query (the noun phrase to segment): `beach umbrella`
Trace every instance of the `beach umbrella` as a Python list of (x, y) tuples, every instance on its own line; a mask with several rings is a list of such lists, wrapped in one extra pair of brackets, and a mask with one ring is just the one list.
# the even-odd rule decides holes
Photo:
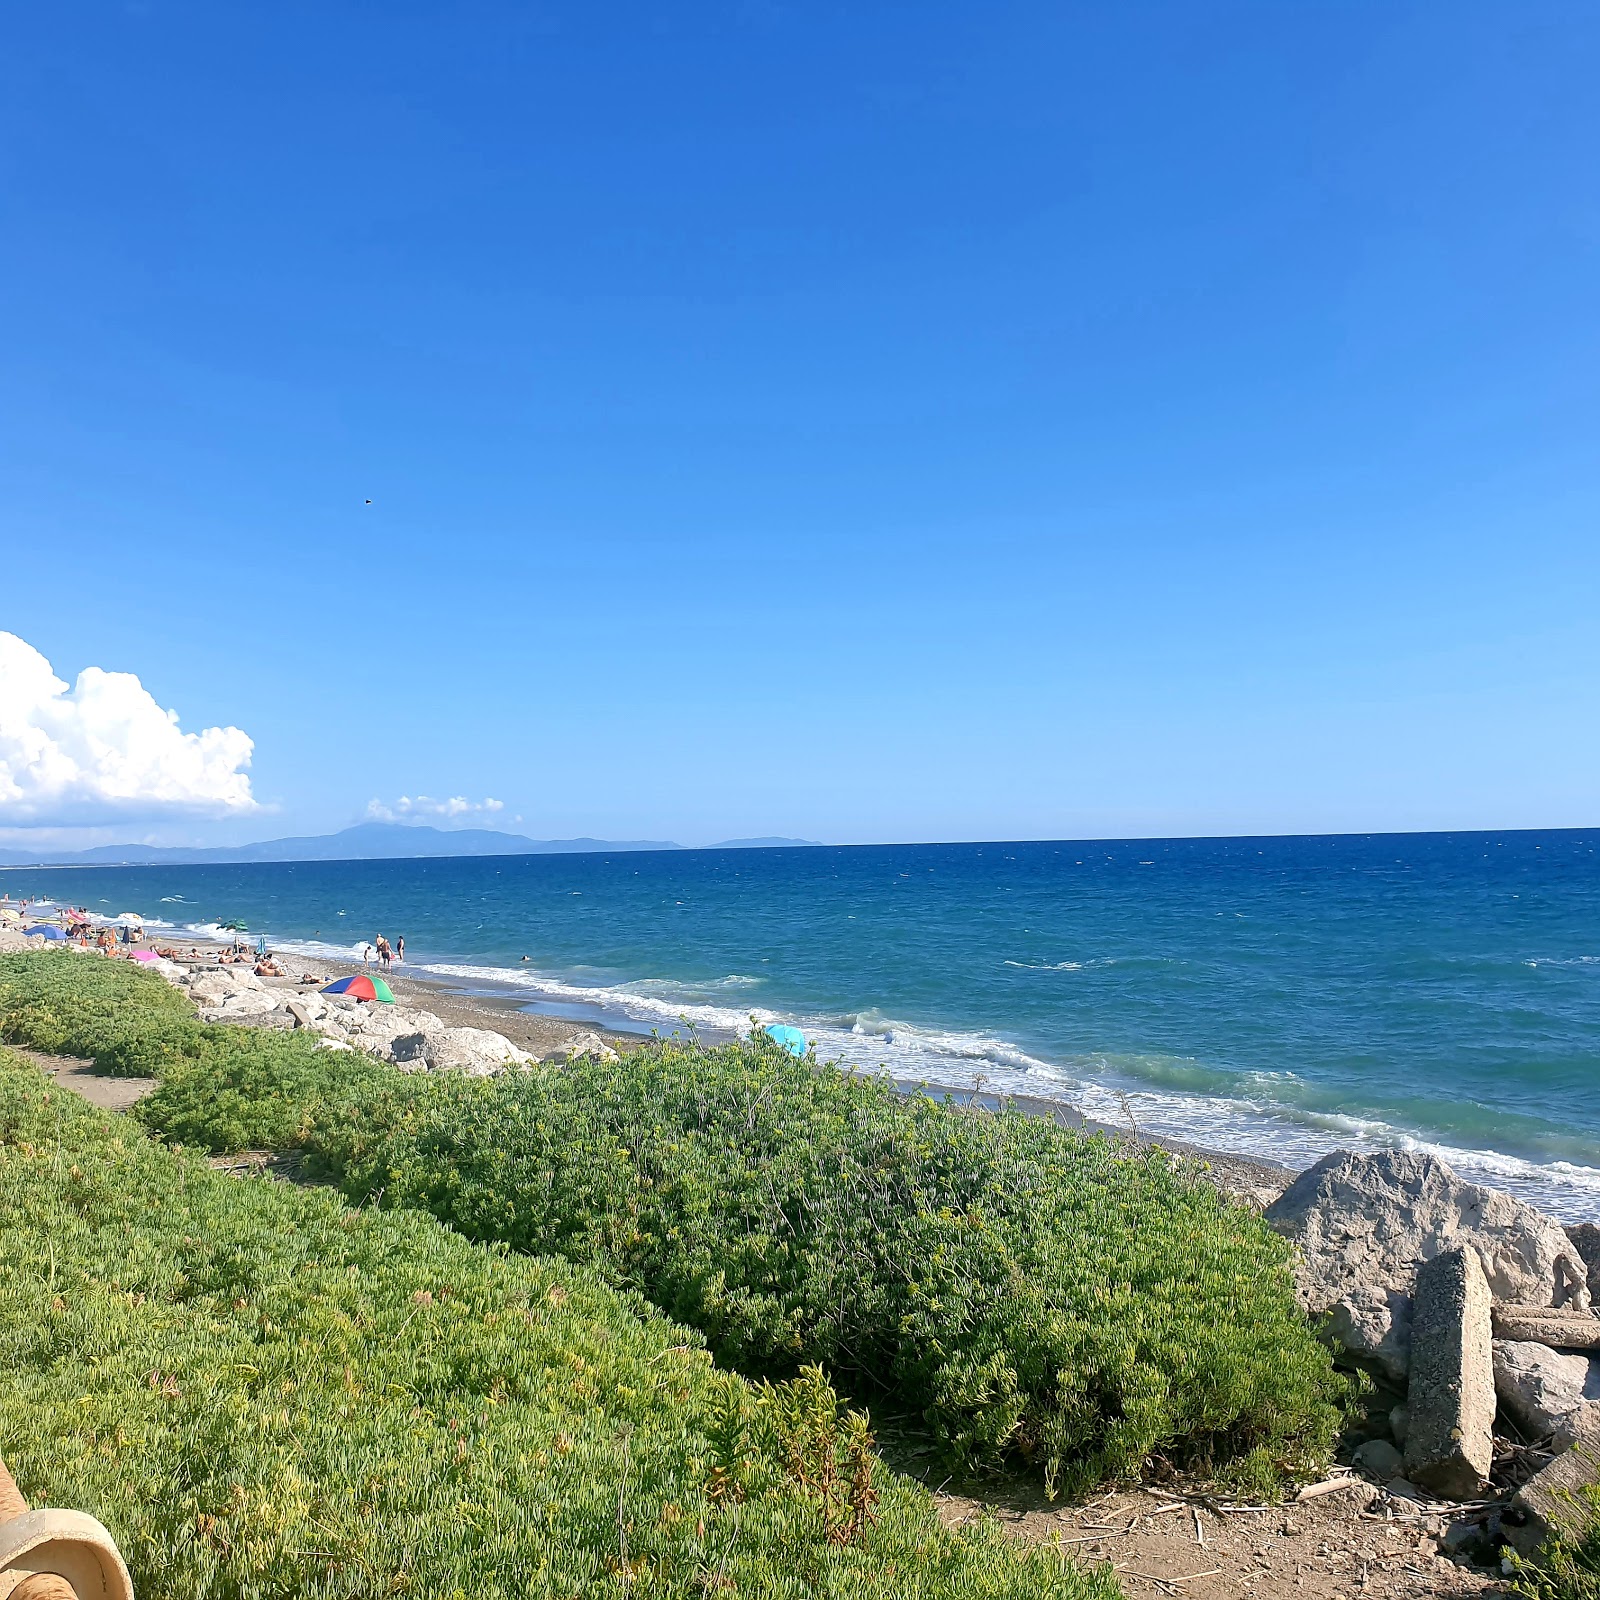
[(359, 974), (340, 979), (324, 987), (321, 992), (325, 994), (347, 994), (359, 1000), (375, 1001), (394, 1004), (396, 999), (384, 979), (365, 974)]
[(36, 925), (25, 930), (25, 935), (31, 937), (36, 936), (52, 941), (65, 941), (68, 936), (65, 931), (58, 927), (51, 925)]
[(239, 932), (248, 931), (248, 924), (241, 921), (230, 921), (220, 924), (220, 928), (224, 931), (230, 931)]
[(130, 960), (142, 963), (153, 963), (161, 959), (153, 950), (142, 949), (130, 952)]
[(764, 1030), (768, 1036), (796, 1057), (804, 1057), (807, 1050), (807, 1043), (801, 1030), (790, 1025), (772, 1024)]

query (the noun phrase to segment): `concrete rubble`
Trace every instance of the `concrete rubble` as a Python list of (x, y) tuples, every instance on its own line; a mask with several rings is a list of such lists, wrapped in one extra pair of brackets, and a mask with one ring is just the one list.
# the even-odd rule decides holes
[(1600, 1508), (1592, 1497), (1581, 1492), (1600, 1483), (1600, 1428), (1592, 1424), (1569, 1449), (1558, 1455), (1516, 1492), (1502, 1521), (1502, 1532), (1508, 1543), (1525, 1556), (1536, 1558), (1553, 1535), (1578, 1540), (1600, 1524)]
[(1407, 1478), (1418, 1486), (1452, 1498), (1467, 1499), (1485, 1488), (1493, 1461), (1493, 1425), (1497, 1408), (1492, 1359), (1489, 1285), (1475, 1249), (1464, 1244), (1422, 1263), (1416, 1274), (1407, 1406), (1408, 1422), (1404, 1458)]
[(1267, 1221), (1297, 1246), (1296, 1281), (1300, 1298), (1348, 1363), (1369, 1372), (1378, 1389), (1364, 1426), (1356, 1427), (1349, 1461), (1369, 1482), (1387, 1485), (1389, 1494), (1466, 1502), (1448, 1552), (1462, 1561), (1497, 1562), (1501, 1539), (1535, 1560), (1553, 1534), (1571, 1535), (1600, 1522), (1600, 1314), (1600, 1226), (1563, 1226), (1509, 1195), (1464, 1181), (1435, 1157), (1420, 1153), (1339, 1151), (1298, 1177), (1266, 1211)]

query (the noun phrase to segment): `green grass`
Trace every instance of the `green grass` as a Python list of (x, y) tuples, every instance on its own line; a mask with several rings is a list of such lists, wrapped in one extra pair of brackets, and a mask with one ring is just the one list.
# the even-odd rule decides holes
[(1023, 1550), (990, 1527), (955, 1534), (941, 1529), (927, 1494), (881, 1467), (815, 1372), (786, 1388), (759, 1388), (715, 1369), (698, 1338), (583, 1269), (475, 1245), (418, 1212), (353, 1209), (335, 1194), (226, 1177), (48, 1084), (33, 1068), (0, 1050), (0, 1449), (33, 1501), (90, 1510), (116, 1535), (141, 1595), (162, 1600), (316, 1597), (707, 1596), (1111, 1598), (1115, 1585), (1045, 1550)]

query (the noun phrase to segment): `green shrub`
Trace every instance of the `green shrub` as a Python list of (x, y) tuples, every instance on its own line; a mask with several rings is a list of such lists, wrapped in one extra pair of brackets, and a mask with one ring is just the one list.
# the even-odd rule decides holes
[[(1294, 1303), (1285, 1242), (1157, 1151), (1136, 1156), (1021, 1114), (986, 1115), (899, 1095), (883, 1083), (795, 1059), (762, 1038), (709, 1049), (666, 1043), (611, 1064), (588, 1061), (485, 1080), (399, 1073), (347, 1053), (318, 1052), (306, 1037), (192, 1024), (196, 1031), (139, 1114), (153, 1129), (212, 1150), (301, 1148), (354, 1199), (425, 1210), (472, 1238), (570, 1258), (702, 1331), (718, 1359), (750, 1376), (783, 1379), (819, 1362), (859, 1400), (919, 1416), (958, 1466), (1022, 1460), (1053, 1489), (1138, 1474), (1153, 1456), (1260, 1487), (1326, 1462), (1346, 1389)], [(116, 1023), (136, 1040), (145, 1021), (165, 1030), (184, 997), (120, 963), (31, 955), (0, 963), (0, 1016), (17, 1001), (53, 1018), (55, 1048), (82, 1051), (103, 1034), (105, 988), (125, 984)]]
[(305, 1147), (310, 1135), (310, 1118), (314, 1110), (327, 1122), (338, 1106), (366, 1105), (400, 1078), (393, 1068), (355, 1051), (334, 1052), (317, 1047), (316, 1036), (304, 1031), (274, 1031), (223, 1025), (204, 1026), (193, 1056), (171, 1065), (159, 1093), (159, 1125), (166, 1139), (218, 1151), (235, 1152), (250, 1149), (287, 1150)]
[(416, 1212), (353, 1210), (332, 1193), (227, 1178), (46, 1084), (31, 1067), (0, 1055), (0, 1452), (34, 1502), (87, 1509), (117, 1536), (140, 1594), (174, 1600), (379, 1596), (798, 1596), (1111, 1599), (1112, 1580), (1007, 1541), (993, 1528), (944, 1531), (926, 1494), (882, 1467), (814, 1370), (789, 1387), (759, 1389), (712, 1368), (699, 1339), (581, 1269), (476, 1246)]
[[(754, 1377), (789, 1377), (807, 1362), (821, 1363), (860, 1400), (920, 1415), (955, 1464), (1029, 1463), (1053, 1489), (1138, 1474), (1153, 1456), (1264, 1486), (1326, 1462), (1345, 1389), (1294, 1301), (1286, 1245), (1261, 1222), (1153, 1151), (1136, 1157), (1021, 1114), (985, 1115), (914, 1098), (753, 1041), (707, 1049), (665, 1044), (612, 1064), (587, 1061), (487, 1080), (379, 1075), (305, 1110), (303, 1148), (355, 1198), (427, 1210), (469, 1236), (586, 1264), (703, 1332), (717, 1360)], [(141, 1109), (150, 1125), (192, 1138), (207, 1133), (214, 1075), (179, 1076)]]
[(122, 1076), (159, 1076), (197, 1055), (203, 1030), (188, 999), (155, 974), (142, 971), (133, 963), (58, 951), (40, 954), (0, 955), (0, 1040), (48, 1052), (91, 1057), (101, 1071)]
[[(1588, 1530), (1572, 1537), (1557, 1537), (1541, 1552), (1537, 1563), (1512, 1555), (1514, 1567), (1510, 1591), (1531, 1600), (1600, 1600), (1600, 1488), (1592, 1484), (1574, 1491), (1568, 1499), (1572, 1527)], [(1579, 1449), (1587, 1449), (1592, 1457), (1593, 1449), (1580, 1444)]]

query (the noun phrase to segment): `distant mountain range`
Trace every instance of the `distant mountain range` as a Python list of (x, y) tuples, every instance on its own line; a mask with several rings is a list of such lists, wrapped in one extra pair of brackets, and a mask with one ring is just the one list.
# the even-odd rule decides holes
[[(670, 841), (614, 841), (585, 838), (542, 841), (485, 829), (442, 830), (425, 825), (362, 823), (331, 835), (291, 838), (232, 847), (190, 848), (113, 845), (78, 851), (29, 852), (12, 849), (0, 850), (0, 865), (177, 865), (267, 862), (357, 860), (677, 850), (684, 848)], [(726, 841), (710, 848), (764, 848), (810, 845), (816, 841), (774, 837)]]

